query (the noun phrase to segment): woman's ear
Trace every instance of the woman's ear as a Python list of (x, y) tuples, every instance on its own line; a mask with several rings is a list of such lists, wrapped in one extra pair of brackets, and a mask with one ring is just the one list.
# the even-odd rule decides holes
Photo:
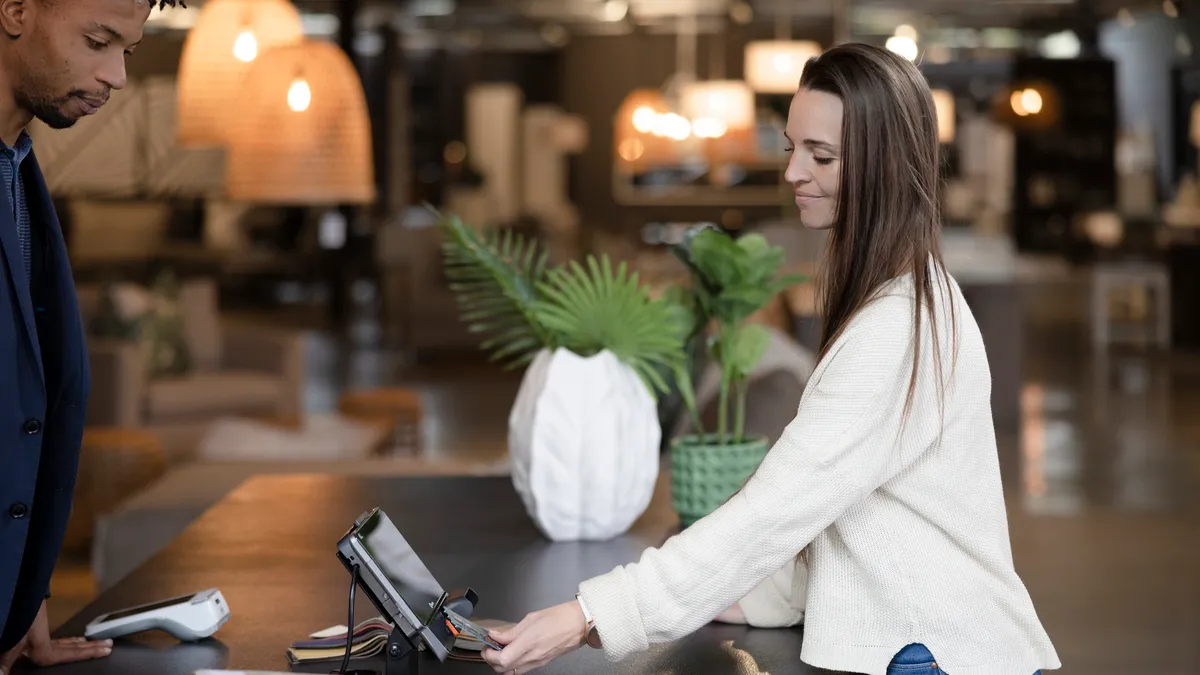
[(0, 0), (0, 28), (11, 38), (19, 37), (28, 31), (28, 19), (30, 11), (29, 5), (32, 0)]

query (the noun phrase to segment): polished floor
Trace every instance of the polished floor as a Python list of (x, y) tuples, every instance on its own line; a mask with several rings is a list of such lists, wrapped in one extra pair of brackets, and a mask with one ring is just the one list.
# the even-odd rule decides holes
[[(1021, 430), (1000, 435), (1015, 563), (1058, 650), (1067, 675), (1194, 675), (1200, 672), (1200, 452), (1200, 355), (1160, 352), (1134, 347), (1092, 348), (1081, 309), (1086, 306), (1086, 288), (1069, 279), (1051, 287), (1029, 288), (1021, 317), (1025, 335)], [(450, 355), (413, 364), (371, 344), (371, 330), (358, 328), (348, 337), (334, 338), (320, 331), (311, 334), (309, 409), (330, 409), (343, 387), (398, 382), (421, 390), (427, 409), (426, 452), (436, 457), (502, 458), (508, 409), (519, 382), (519, 374), (499, 372), (476, 355)], [(88, 594), (86, 566), (65, 565), (55, 581), (55, 617), (65, 618)]]

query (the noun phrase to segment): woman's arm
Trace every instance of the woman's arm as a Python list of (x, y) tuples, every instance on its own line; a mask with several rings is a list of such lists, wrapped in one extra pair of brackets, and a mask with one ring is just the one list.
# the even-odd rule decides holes
[(715, 511), (658, 548), (645, 551), (640, 560), (583, 583), (579, 589), (591, 611), (607, 656), (614, 661), (658, 643), (681, 638), (707, 623), (780, 569), (844, 512), (901, 469), (890, 452), (896, 443), (911, 372), (911, 298), (887, 295), (868, 306), (836, 345), (820, 378), (810, 382), (797, 414), (744, 489)]
[(781, 569), (760, 583), (740, 600), (717, 616), (713, 621), (730, 624), (739, 624), (762, 628), (777, 628), (794, 626), (802, 623), (806, 606), (807, 584), (807, 566), (797, 558), (784, 565)]
[(806, 605), (808, 578), (808, 570), (806, 564), (798, 558), (793, 558), (778, 571), (757, 585), (735, 605), (741, 613), (744, 623), (754, 627), (765, 628), (778, 628), (798, 625), (803, 622)]

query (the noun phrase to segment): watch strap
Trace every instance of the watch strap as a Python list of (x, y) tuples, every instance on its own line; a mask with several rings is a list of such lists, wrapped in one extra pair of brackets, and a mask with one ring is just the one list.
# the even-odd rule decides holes
[(584, 616), (587, 628), (585, 639), (585, 644), (596, 649), (601, 649), (601, 644), (598, 631), (595, 625), (595, 621), (588, 608), (581, 594), (577, 592), (576, 598)]

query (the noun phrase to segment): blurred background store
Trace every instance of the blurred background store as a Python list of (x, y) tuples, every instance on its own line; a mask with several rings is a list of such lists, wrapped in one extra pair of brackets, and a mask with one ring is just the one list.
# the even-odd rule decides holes
[[(440, 233), (426, 203), (484, 229), (511, 229), (546, 246), (552, 263), (603, 254), (629, 263), (648, 284), (666, 287), (685, 272), (664, 246), (690, 226), (709, 222), (734, 233), (758, 232), (785, 249), (788, 270), (812, 273), (824, 239), (799, 227), (784, 171), (783, 123), (805, 59), (842, 40), (878, 43), (918, 64), (934, 91), (945, 166), (944, 253), (982, 329), (993, 371), (993, 401), (1018, 562), (1070, 674), (1200, 672), (1200, 415), (1200, 2), (1186, 0), (411, 0), (191, 0), (186, 7), (153, 12), (143, 44), (128, 62), (130, 85), (96, 116), (67, 131), (34, 130), (37, 155), (58, 203), (92, 340), (93, 397), (76, 518), (55, 584), (55, 618), (64, 619), (145, 559), (249, 474), (313, 469), (449, 473), (505, 473), (508, 414), (522, 374), (490, 364), (459, 314), (443, 265)], [(795, 409), (820, 326), (810, 283), (784, 291), (756, 318), (787, 339), (764, 382), (782, 372), (794, 386), (774, 407), (758, 407), (762, 429), (781, 429)], [(142, 312), (165, 282), (178, 288), (157, 298), (183, 319), (179, 360), (152, 368), (117, 324)], [(354, 421), (356, 406), (390, 406), (411, 419), (411, 450), (378, 456), (379, 433)]]

